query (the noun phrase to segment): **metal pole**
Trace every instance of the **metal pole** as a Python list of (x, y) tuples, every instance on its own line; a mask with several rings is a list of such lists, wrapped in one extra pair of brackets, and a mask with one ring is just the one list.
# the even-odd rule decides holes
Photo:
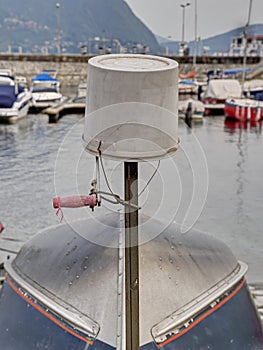
[(181, 46), (184, 50), (184, 44), (185, 40), (184, 42), (185, 32), (184, 34), (185, 30), (185, 8), (188, 6), (190, 6), (190, 3), (185, 3), (187, 4), (182, 4), (180, 5), (183, 10), (182, 15), (182, 39)]
[(184, 43), (184, 29), (185, 15), (185, 7), (186, 7), (185, 5), (181, 5), (182, 9), (183, 9), (182, 18), (182, 43)]
[(60, 7), (60, 3), (56, 3), (57, 15), (57, 53), (60, 54), (61, 52), (60, 37), (60, 15), (59, 11)]
[(190, 6), (190, 3), (185, 3), (187, 4), (181, 4), (180, 6), (182, 7), (183, 11), (182, 27), (182, 43), (184, 43), (184, 39), (185, 23), (185, 8), (188, 6)]
[(193, 62), (193, 66), (196, 67), (196, 63), (197, 49), (197, 0), (195, 0), (195, 21), (194, 19), (195, 26), (194, 41), (194, 45)]
[(250, 0), (249, 8), (248, 19), (247, 23), (244, 30), (244, 37), (245, 41), (244, 45), (243, 62), (242, 82), (242, 97), (244, 94), (244, 86), (245, 78), (246, 74), (245, 73), (247, 57), (247, 46), (248, 29), (250, 24), (250, 20), (252, 7), (252, 1), (254, 0)]
[[(139, 334), (139, 257), (138, 250), (139, 252), (138, 243), (138, 209), (129, 206), (125, 206), (125, 271), (126, 315), (126, 350), (139, 350), (140, 345), (139, 343), (140, 339)], [(138, 206), (138, 163), (134, 162), (124, 162), (125, 190), (125, 201)]]

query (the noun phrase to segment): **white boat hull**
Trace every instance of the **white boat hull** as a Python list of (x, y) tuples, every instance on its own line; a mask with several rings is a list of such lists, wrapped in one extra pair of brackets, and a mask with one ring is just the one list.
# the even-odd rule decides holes
[(28, 92), (26, 92), (21, 94), (22, 96), (18, 97), (18, 101), (15, 102), (11, 108), (0, 108), (0, 122), (5, 123), (10, 123), (10, 124), (14, 123), (23, 118), (27, 116), (31, 102), (31, 94)]

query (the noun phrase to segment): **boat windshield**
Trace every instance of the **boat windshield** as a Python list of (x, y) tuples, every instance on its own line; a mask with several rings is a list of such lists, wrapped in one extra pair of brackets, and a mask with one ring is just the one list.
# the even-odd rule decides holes
[[(263, 340), (262, 327), (256, 310), (247, 287), (244, 280), (231, 291), (225, 294), (222, 298), (218, 299), (207, 308), (180, 328), (166, 336), (166, 340), (157, 346), (165, 350), (205, 350), (209, 349), (216, 350), (220, 350), (224, 349), (231, 350), (255, 350), (263, 349)], [(153, 348), (150, 345), (143, 347), (144, 350)]]
[(15, 86), (3, 85), (0, 84), (0, 108), (12, 108), (13, 105), (16, 100), (16, 95)]
[(0, 301), (0, 329), (1, 349), (16, 350), (31, 350), (40, 349), (59, 350), (63, 349), (86, 350), (94, 341), (86, 334), (77, 330), (69, 324), (53, 313), (48, 310), (36, 300), (23, 291), (20, 287), (15, 285), (8, 277), (1, 290)]
[(32, 88), (32, 92), (34, 93), (47, 92), (57, 92), (57, 87), (55, 86), (53, 87), (49, 86), (51, 87), (47, 86), (35, 86)]

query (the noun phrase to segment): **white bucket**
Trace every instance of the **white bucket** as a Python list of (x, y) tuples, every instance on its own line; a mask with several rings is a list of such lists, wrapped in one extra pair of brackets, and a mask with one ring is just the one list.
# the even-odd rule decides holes
[(101, 152), (102, 156), (125, 161), (140, 161), (160, 159), (171, 155), (178, 149), (178, 138), (177, 134), (178, 128), (178, 65), (176, 61), (162, 57), (145, 55), (126, 55), (105, 55), (95, 57), (89, 60), (88, 71), (88, 77), (87, 104), (83, 139), (86, 150), (91, 153), (97, 155)]

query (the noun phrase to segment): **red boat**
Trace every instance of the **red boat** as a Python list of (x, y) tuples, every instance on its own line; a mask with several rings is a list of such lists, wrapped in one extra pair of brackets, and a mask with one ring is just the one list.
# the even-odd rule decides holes
[(241, 121), (248, 121), (246, 120), (254, 121), (258, 121), (262, 119), (263, 117), (263, 101), (259, 101), (246, 98), (228, 98), (225, 102), (224, 113), (226, 117), (232, 118)]

